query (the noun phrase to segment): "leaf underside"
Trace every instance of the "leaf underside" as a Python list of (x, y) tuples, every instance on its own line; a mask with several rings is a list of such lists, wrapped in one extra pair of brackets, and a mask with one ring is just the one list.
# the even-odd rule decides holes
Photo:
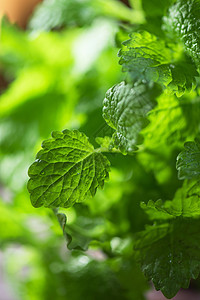
[(138, 235), (138, 240), (135, 246), (135, 254), (137, 259), (140, 263), (145, 276), (150, 280), (152, 280), (157, 290), (161, 290), (164, 295), (168, 298), (174, 297), (180, 288), (188, 288), (190, 279), (195, 279), (198, 277), (200, 265), (200, 235), (199, 231), (200, 221), (188, 218), (188, 220), (184, 219), (184, 221), (176, 220), (169, 224), (156, 225), (149, 227)]

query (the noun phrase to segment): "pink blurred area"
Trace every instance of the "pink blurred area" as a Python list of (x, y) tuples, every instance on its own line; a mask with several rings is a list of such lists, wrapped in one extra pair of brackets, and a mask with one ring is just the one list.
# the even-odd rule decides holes
[(16, 299), (12, 290), (12, 288), (8, 282), (5, 275), (4, 264), (4, 259), (3, 252), (0, 251), (0, 300), (16, 300)]
[[(171, 299), (174, 300), (200, 300), (200, 293), (198, 293), (186, 290), (180, 290), (176, 296)], [(153, 290), (148, 291), (146, 294), (146, 299), (149, 300), (167, 300), (167, 298), (163, 296), (163, 294), (159, 291), (157, 291), (153, 289)]]

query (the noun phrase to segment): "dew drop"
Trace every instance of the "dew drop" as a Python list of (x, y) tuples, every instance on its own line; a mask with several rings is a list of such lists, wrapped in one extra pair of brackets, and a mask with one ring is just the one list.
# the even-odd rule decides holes
[(36, 159), (35, 162), (39, 162), (39, 163), (43, 161), (40, 159)]

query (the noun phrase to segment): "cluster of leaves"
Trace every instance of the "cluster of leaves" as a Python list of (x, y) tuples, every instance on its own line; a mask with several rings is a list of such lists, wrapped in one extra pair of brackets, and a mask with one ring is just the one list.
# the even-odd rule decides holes
[[(14, 204), (8, 208), (4, 202), (0, 207), (0, 212), (5, 216), (0, 222), (10, 230), (0, 234), (4, 246), (15, 241), (31, 246), (42, 278), (47, 278), (56, 294), (50, 296), (45, 282), (34, 299), (63, 299), (69, 295), (74, 300), (82, 298), (92, 299), (97, 298), (143, 300), (147, 285), (142, 273), (168, 298), (174, 297), (180, 288), (188, 288), (191, 279), (198, 278), (200, 265), (200, 235), (198, 229), (200, 222), (200, 143), (197, 137), (200, 130), (199, 118), (200, 108), (199, 85), (199, 19), (200, 1), (196, 0), (130, 1), (130, 9), (117, 0), (46, 1), (38, 6), (29, 25), (30, 32), (23, 33), (4, 22), (2, 30), (1, 64), (0, 68), (9, 84), (8, 89), (2, 92), (0, 103), (1, 160), (0, 165), (0, 183), (14, 193)], [(52, 227), (45, 239), (41, 240), (27, 224), (30, 213), (38, 216), (46, 224)], [(29, 177), (28, 186), (32, 205), (39, 210), (28, 207), (27, 194), (23, 190), (26, 177), (22, 177), (32, 158), (34, 147), (36, 151), (42, 139), (42, 146), (28, 172)], [(57, 236), (62, 234), (60, 225), (69, 249), (74, 251), (67, 253), (67, 259), (59, 255), (60, 240)], [(116, 61), (117, 53), (109, 39), (118, 30), (116, 40), (119, 50), (118, 55), (122, 73)], [(86, 49), (86, 59), (90, 58), (89, 63), (84, 65), (84, 45), (89, 45)], [(100, 41), (106, 46), (97, 48), (102, 34), (105, 38)], [(24, 208), (28, 211), (27, 220), (23, 213)], [(12, 219), (14, 223), (7, 225), (7, 219)], [(102, 100), (105, 94), (102, 113)], [(30, 288), (27, 283), (26, 294)], [(141, 270), (136, 266), (139, 261)], [(53, 129), (51, 138), (47, 139)], [(110, 29), (110, 35), (105, 35)]]
[(45, 0), (36, 10), (32, 19), (30, 20), (29, 27), (32, 31), (42, 30), (42, 31), (60, 28), (64, 26), (86, 26), (91, 25), (95, 18), (105, 16), (109, 18), (113, 18), (119, 20), (128, 21), (135, 20), (135, 22), (140, 22), (144, 18), (142, 12), (138, 11), (136, 12), (123, 5), (120, 1), (112, 0), (98, 0), (94, 1), (90, 0), (53, 0)]
[[(169, 159), (185, 139), (192, 137), (199, 132), (199, 121), (196, 113), (199, 109), (198, 87), (196, 81), (198, 74), (198, 58), (199, 20), (198, 16), (199, 8), (199, 1), (185, 1), (181, 0), (173, 4), (168, 2), (155, 14), (163, 16), (166, 12), (167, 16), (163, 20), (162, 37), (146, 30), (133, 30), (129, 40), (123, 42), (119, 54), (122, 70), (126, 75), (125, 81), (113, 86), (106, 94), (103, 105), (103, 116), (109, 126), (115, 130), (110, 139), (101, 140), (102, 146), (95, 151), (88, 143), (83, 134), (73, 132), (53, 133), (52, 138), (43, 144), (44, 149), (38, 153), (36, 161), (29, 169), (30, 180), (28, 186), (33, 205), (38, 206), (43, 205), (48, 207), (71, 206), (75, 201), (80, 202), (87, 198), (88, 190), (93, 197), (98, 186), (102, 187), (104, 181), (108, 176), (108, 164), (100, 152), (119, 151), (123, 154), (134, 154), (138, 149), (138, 145), (143, 145), (141, 149), (142, 153), (141, 157), (148, 156), (148, 151), (156, 151), (153, 166), (156, 172), (156, 159), (161, 155)], [(134, 247), (135, 257), (141, 264), (142, 269), (147, 278), (153, 280), (156, 289), (160, 289), (166, 297), (170, 298), (174, 296), (181, 287), (187, 288), (191, 278), (197, 278), (200, 266), (199, 245), (200, 236), (198, 231), (200, 210), (198, 182), (184, 182), (183, 187), (176, 192), (173, 201), (150, 201), (146, 204), (142, 204), (143, 209), (155, 223), (137, 235)], [(196, 144), (186, 143), (186, 151), (181, 153), (178, 157), (177, 166), (179, 173), (179, 179), (190, 179), (199, 175), (199, 144), (196, 140)], [(65, 218), (62, 226), (65, 233), (67, 227)], [(166, 149), (169, 140), (171, 145)], [(68, 244), (74, 240), (72, 236)], [(171, 5), (167, 13), (166, 8)], [(173, 31), (169, 35), (169, 28)], [(65, 235), (69, 240), (69, 233)], [(147, 3), (143, 2), (144, 9)]]

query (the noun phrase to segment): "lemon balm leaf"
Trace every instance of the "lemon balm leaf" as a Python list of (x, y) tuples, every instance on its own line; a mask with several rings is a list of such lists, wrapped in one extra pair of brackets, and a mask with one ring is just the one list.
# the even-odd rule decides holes
[(156, 98), (160, 93), (160, 87), (153, 83), (145, 83), (140, 81), (133, 84), (127, 84), (123, 82), (111, 88), (106, 94), (104, 101), (103, 116), (109, 126), (116, 130), (113, 136), (114, 144), (115, 147), (120, 149), (123, 154), (131, 154), (137, 150), (137, 145), (141, 144), (143, 139), (140, 131), (148, 125), (147, 114), (155, 107), (156, 103)]
[(135, 252), (136, 258), (141, 265), (142, 270), (147, 278), (153, 282), (157, 290), (161, 290), (164, 295), (168, 298), (174, 297), (180, 288), (188, 288), (191, 278), (195, 279), (198, 277), (200, 265), (200, 254), (199, 250), (200, 236), (199, 230), (198, 230), (200, 221), (195, 219), (189, 219), (177, 220), (173, 222), (159, 225), (149, 226), (142, 232), (138, 234), (137, 240), (135, 246)]
[(30, 21), (29, 26), (30, 29), (36, 31), (34, 30), (48, 31), (55, 28), (60, 28), (63, 26), (73, 26), (75, 25), (82, 26), (85, 24), (90, 24), (96, 15), (95, 11), (93, 7), (91, 7), (91, 0), (86, 0), (82, 1), (76, 0), (46, 0), (39, 5), (36, 9), (33, 16)]
[(170, 7), (169, 12), (167, 17), (164, 17), (164, 27), (171, 35), (176, 37), (183, 42), (186, 52), (192, 57), (195, 62), (199, 65), (200, 61), (200, 21), (199, 17), (200, 13), (200, 0), (178, 0), (175, 4)]
[(168, 89), (172, 92), (177, 94), (177, 96), (181, 96), (187, 91), (191, 91), (196, 85), (196, 78), (198, 75), (195, 64), (187, 57), (183, 54), (180, 58), (180, 52), (183, 50), (173, 44), (168, 45), (165, 40), (160, 39), (156, 36), (146, 31), (132, 33), (130, 39), (122, 43), (123, 45), (119, 52), (120, 61), (119, 62), (122, 66), (122, 71), (127, 72), (129, 81), (144, 80), (156, 82), (162, 85), (163, 87)]
[(30, 193), (31, 202), (34, 207), (38, 207), (42, 206), (49, 207), (70, 207), (76, 202), (81, 202), (88, 196), (94, 196), (98, 187), (103, 188), (104, 182), (108, 177), (110, 164), (106, 157), (99, 152), (94, 150), (94, 147), (89, 142), (87, 137), (82, 133), (76, 130), (71, 131), (65, 130), (62, 132), (56, 131), (52, 132), (52, 138), (45, 140), (42, 144), (42, 149), (37, 153), (36, 160), (30, 167), (28, 173), (30, 179), (28, 183), (28, 190)]
[(171, 61), (172, 53), (170, 49), (166, 47), (165, 42), (159, 39), (154, 35), (146, 31), (141, 32), (135, 32), (131, 34), (131, 38), (123, 43), (122, 49), (119, 52), (120, 61), (119, 62), (122, 66), (122, 71), (127, 72), (132, 80), (142, 79), (154, 81), (164, 85), (168, 85), (171, 81), (172, 77), (170, 67), (168, 64)]
[(164, 202), (161, 200), (157, 200), (156, 202), (149, 200), (147, 204), (141, 203), (142, 208), (148, 215), (151, 220), (161, 220), (163, 221), (171, 219), (180, 218), (194, 218), (200, 216), (200, 203), (199, 190), (196, 189), (196, 182), (193, 181), (189, 182), (185, 181), (182, 187), (176, 191), (175, 195), (172, 201), (169, 200)]
[(176, 166), (178, 171), (178, 175), (179, 179), (191, 179), (196, 177), (200, 175), (200, 141), (199, 139), (195, 139), (195, 141), (189, 142), (189, 141), (185, 143), (185, 150), (184, 150), (179, 154), (177, 158), (177, 162)]

